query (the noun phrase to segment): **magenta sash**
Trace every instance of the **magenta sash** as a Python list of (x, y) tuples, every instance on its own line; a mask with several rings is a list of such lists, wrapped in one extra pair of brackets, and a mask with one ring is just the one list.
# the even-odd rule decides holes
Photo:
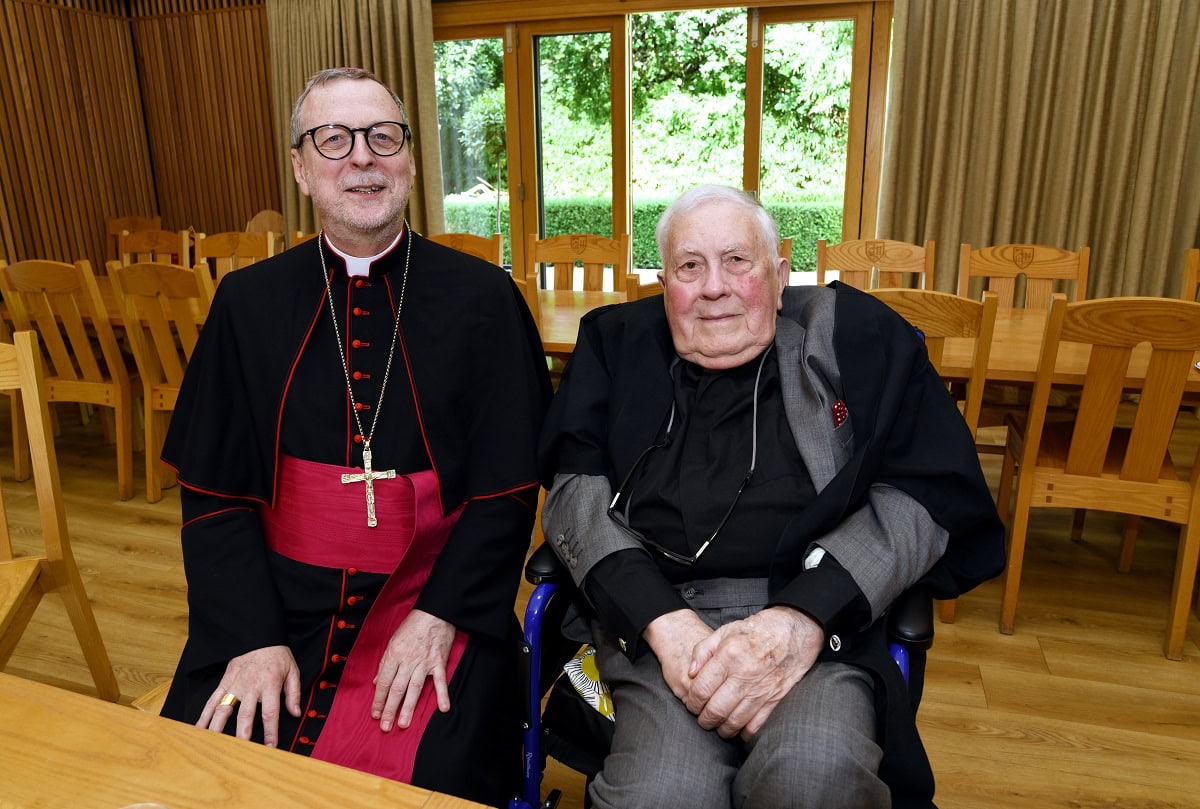
[[(364, 483), (341, 484), (341, 474), (362, 471), (280, 456), (275, 508), (260, 511), (268, 546), (282, 555), (309, 564), (391, 574), (367, 617), (344, 668), (331, 709), (311, 756), (404, 782), (410, 782), (418, 744), (437, 706), (432, 682), (426, 682), (410, 727), (384, 733), (370, 714), (375, 688), (373, 680), (387, 643), (413, 607), (462, 509), (442, 517), (436, 475), (432, 470), (374, 482), (378, 527), (367, 528)], [(452, 678), (466, 646), (468, 635), (457, 632), (447, 663), (447, 682)]]

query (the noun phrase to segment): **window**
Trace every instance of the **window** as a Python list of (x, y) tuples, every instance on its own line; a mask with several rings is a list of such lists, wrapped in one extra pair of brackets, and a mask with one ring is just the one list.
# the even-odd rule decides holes
[[(523, 236), (582, 231), (610, 235), (631, 233), (635, 267), (659, 266), (652, 230), (665, 203), (697, 181), (740, 186), (758, 195), (781, 223), (781, 237), (793, 237), (793, 269), (813, 269), (816, 240), (874, 236), (891, 4), (876, 18), (875, 3), (787, 5), (766, 0), (759, 7), (656, 11), (654, 0), (638, 0), (636, 12), (620, 16), (553, 18), (563, 7), (546, 3), (544, 19), (526, 3), (497, 1), (492, 3), (434, 3), (437, 39), (466, 39), (461, 31), (496, 32), (503, 63), (507, 175), (464, 155), (446, 159), (448, 212), (453, 196), (497, 192), (487, 203), (489, 229), (507, 195), (513, 261), (524, 261)], [(467, 109), (442, 105), (444, 42), (439, 42), (439, 106), (443, 108), (443, 149), (455, 115), (464, 117), (458, 128), (471, 131), (477, 92), (494, 94), (491, 110), (499, 109), (494, 44), (475, 57), (481, 77), (467, 76), (471, 59), (444, 62), (475, 90), (447, 89), (454, 98), (471, 98)], [(471, 175), (485, 178), (492, 189), (472, 185)], [(486, 152), (467, 136), (477, 153)]]

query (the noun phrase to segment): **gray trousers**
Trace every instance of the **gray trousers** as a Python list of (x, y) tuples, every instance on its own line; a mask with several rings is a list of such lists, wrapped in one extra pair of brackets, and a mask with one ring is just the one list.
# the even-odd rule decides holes
[[(890, 791), (876, 775), (882, 752), (875, 740), (876, 723), (871, 680), (867, 673), (842, 663), (819, 663), (790, 691), (752, 741), (726, 740), (703, 728), (666, 685), (657, 659), (649, 650), (632, 663), (618, 648), (613, 638), (598, 625), (594, 627), (600, 675), (612, 691), (616, 718), (614, 741), (603, 768), (591, 786), (591, 798), (596, 809), (779, 809), (809, 807), (816, 809), (890, 807)], [(704, 621), (714, 627), (746, 617), (761, 609), (766, 601), (766, 580), (717, 579), (680, 586), (681, 592)]]

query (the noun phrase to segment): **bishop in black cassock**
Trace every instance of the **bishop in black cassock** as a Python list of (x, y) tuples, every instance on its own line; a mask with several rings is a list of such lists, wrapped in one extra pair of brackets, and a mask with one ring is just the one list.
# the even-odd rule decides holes
[[(550, 391), (538, 332), (516, 288), (502, 270), (424, 239), (406, 227), (402, 237), (360, 277), (348, 277), (343, 260), (320, 238), (223, 279), (184, 381), (162, 455), (179, 473), (183, 514), (182, 538), (189, 589), (189, 637), (162, 714), (195, 723), (232, 658), (255, 649), (281, 644), (290, 647), (301, 673), (301, 716), (280, 710), (279, 746), (493, 804), (504, 801), (519, 773), (519, 689), (515, 683), (519, 632), (512, 608), (537, 504), (536, 443)], [(454, 625), (458, 632), (448, 667), (450, 712), (439, 712), (428, 682), (411, 728), (384, 732), (368, 713), (382, 645), (409, 609), (423, 610)], [(395, 470), (396, 478), (375, 480), (378, 526), (366, 529), (365, 482), (341, 483), (340, 474), (362, 473), (363, 431), (371, 441), (373, 470)], [(399, 300), (404, 302), (392, 350)], [(261, 717), (256, 718), (255, 738), (262, 739)], [(339, 320), (336, 335), (328, 296)]]

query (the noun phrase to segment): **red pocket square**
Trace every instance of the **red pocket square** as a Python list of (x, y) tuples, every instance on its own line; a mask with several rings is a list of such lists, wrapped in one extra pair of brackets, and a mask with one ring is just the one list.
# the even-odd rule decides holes
[(838, 399), (832, 407), (833, 422), (835, 428), (840, 427), (848, 417), (848, 410), (843, 400)]

